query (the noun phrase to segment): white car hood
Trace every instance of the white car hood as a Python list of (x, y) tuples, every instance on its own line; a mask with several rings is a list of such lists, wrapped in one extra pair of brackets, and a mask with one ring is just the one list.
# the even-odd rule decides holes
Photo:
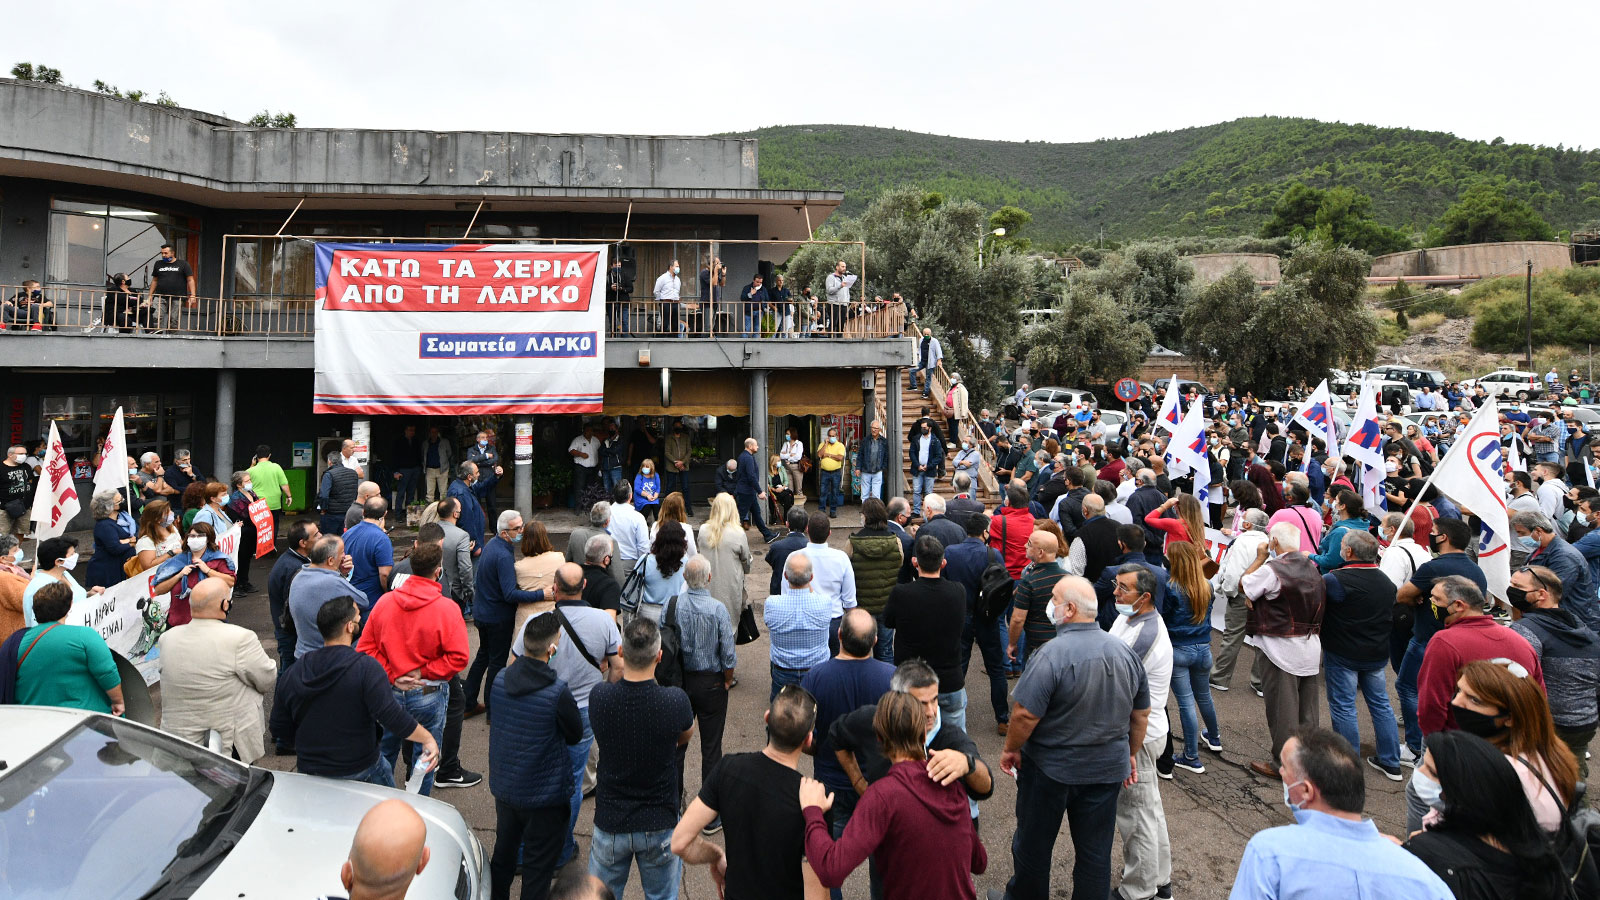
[(412, 805), (426, 822), (430, 862), (413, 883), (407, 896), (444, 900), (454, 898), (465, 860), (469, 887), (466, 898), (486, 897), (488, 886), (482, 851), (452, 806), (430, 798), (360, 783), (275, 771), (274, 784), (266, 802), (242, 839), (192, 896), (193, 900), (237, 900), (241, 898), (309, 898), (346, 895), (340, 879), (341, 866), (348, 856), (351, 838), (365, 813), (380, 801), (399, 796)]

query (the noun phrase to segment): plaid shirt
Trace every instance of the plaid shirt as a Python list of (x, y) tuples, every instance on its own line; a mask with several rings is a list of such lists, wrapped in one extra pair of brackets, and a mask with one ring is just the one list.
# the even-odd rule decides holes
[(768, 597), (764, 609), (764, 620), (770, 632), (772, 664), (784, 669), (808, 669), (829, 659), (828, 633), (833, 617), (833, 604), (829, 598), (808, 588), (796, 589), (786, 585), (782, 594)]
[(682, 595), (676, 608), (676, 621), (681, 633), (681, 660), (685, 672), (718, 672), (736, 669), (735, 633), (726, 607), (705, 589), (690, 589)]

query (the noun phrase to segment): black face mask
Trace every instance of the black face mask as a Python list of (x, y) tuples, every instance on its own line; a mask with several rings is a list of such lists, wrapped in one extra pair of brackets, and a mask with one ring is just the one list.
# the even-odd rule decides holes
[(1428, 537), (1428, 545), (1430, 552), (1439, 553), (1439, 540), (1438, 536), (1430, 533)]
[(1520, 612), (1526, 613), (1536, 609), (1535, 605), (1527, 599), (1527, 591), (1510, 584), (1507, 588), (1508, 600), (1514, 608)]
[(1504, 732), (1507, 728), (1494, 722), (1497, 716), (1484, 714), (1475, 710), (1453, 705), (1451, 711), (1454, 715), (1455, 721), (1459, 729), (1470, 734), (1486, 739), (1492, 738)]
[(1430, 608), (1435, 619), (1442, 624), (1446, 624), (1450, 614), (1448, 607), (1441, 607), (1436, 604), (1430, 604)]

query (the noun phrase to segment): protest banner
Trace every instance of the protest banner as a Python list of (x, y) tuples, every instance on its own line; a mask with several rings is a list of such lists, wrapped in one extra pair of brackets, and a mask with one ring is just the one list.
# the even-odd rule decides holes
[(315, 412), (337, 414), (481, 415), (601, 412), (604, 378), (604, 282), (608, 255), (605, 245), (318, 244), (315, 248)]
[(258, 499), (249, 504), (247, 510), (256, 532), (255, 558), (259, 559), (271, 553), (275, 546), (275, 526), (271, 511), (265, 500)]
[[(110, 649), (129, 660), (144, 678), (146, 684), (154, 684), (161, 677), (156, 641), (166, 631), (170, 594), (155, 595), (153, 588), (163, 577), (166, 566), (160, 566), (131, 577), (96, 594), (75, 602), (63, 622), (92, 628), (103, 638)], [(236, 523), (219, 538), (219, 550), (235, 558), (242, 527)]]
[(39, 478), (31, 511), (34, 527), (32, 537), (38, 542), (64, 534), (71, 520), (81, 511), (81, 504), (73, 482), (69, 465), (56, 423), (52, 419), (47, 438), (46, 453), (42, 461)]

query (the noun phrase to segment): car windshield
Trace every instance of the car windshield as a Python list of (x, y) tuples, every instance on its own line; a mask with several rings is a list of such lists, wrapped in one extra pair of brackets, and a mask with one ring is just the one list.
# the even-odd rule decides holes
[(90, 718), (0, 780), (0, 891), (13, 898), (93, 897), (102, 900), (145, 897), (181, 862), (208, 852), (216, 841), (208, 826), (220, 815), (232, 810), (251, 778), (249, 768), (211, 755), (190, 744), (111, 718)]

